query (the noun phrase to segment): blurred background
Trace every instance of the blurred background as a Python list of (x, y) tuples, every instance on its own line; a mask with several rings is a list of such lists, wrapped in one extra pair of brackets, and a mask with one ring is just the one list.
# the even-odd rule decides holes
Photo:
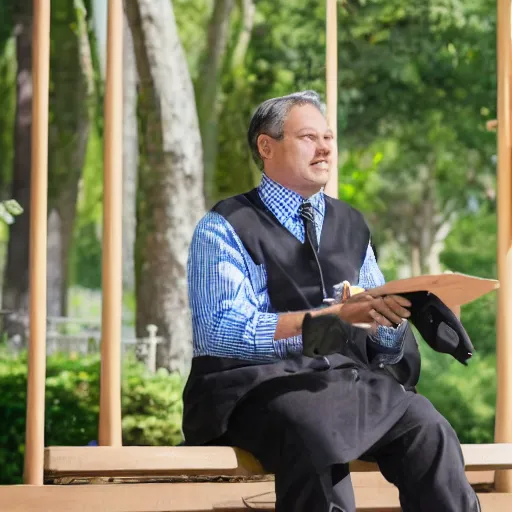
[[(181, 392), (191, 358), (191, 337), (186, 291), (186, 257), (194, 226), (204, 212), (219, 200), (257, 185), (261, 176), (251, 161), (245, 135), (253, 109), (264, 99), (308, 88), (325, 94), (325, 1), (315, 0), (125, 0), (123, 160), (123, 280), (123, 440), (125, 444), (164, 445), (181, 443)], [(496, 8), (494, 0), (342, 0), (338, 3), (339, 57), (339, 196), (364, 212), (371, 227), (380, 263), (387, 280), (421, 274), (454, 271), (496, 279), (496, 134), (487, 130), (486, 123), (496, 117)], [(46, 445), (93, 445), (97, 438), (99, 398), (99, 350), (101, 322), (101, 270), (105, 51), (107, 2), (103, 0), (52, 0), (49, 154)], [(28, 258), (32, 81), (32, 0), (0, 0), (0, 201), (15, 199), (24, 210), (14, 218), (0, 204), (1, 329), (0, 358), (0, 484), (21, 483), (24, 447), (28, 317)], [(421, 344), (423, 367), (419, 388), (451, 422), (463, 443), (484, 443), (493, 441), (495, 394), (496, 294), (490, 294), (462, 308), (462, 319), (478, 351), (467, 368)]]

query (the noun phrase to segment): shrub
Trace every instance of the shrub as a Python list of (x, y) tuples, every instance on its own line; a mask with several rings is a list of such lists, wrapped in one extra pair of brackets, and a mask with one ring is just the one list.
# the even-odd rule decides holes
[[(97, 440), (99, 405), (99, 383), (100, 367), (99, 356), (75, 357), (61, 354), (47, 358), (45, 428), (45, 445), (74, 446), (86, 445)], [(163, 369), (152, 375), (130, 356), (126, 358), (123, 367), (122, 405), (123, 415), (122, 424), (124, 445), (176, 445), (182, 440), (181, 427), (183, 379), (176, 375), (170, 375)], [(0, 352), (0, 415), (4, 420), (0, 436), (0, 484), (13, 484), (21, 482), (23, 465), (26, 407), (27, 354), (16, 357)]]
[(462, 365), (450, 356), (437, 353), (421, 342), (422, 368), (418, 391), (431, 400), (434, 406), (445, 416), (457, 433), (461, 443), (493, 443), (494, 433), (496, 387), (495, 356), (483, 356), (476, 354), (468, 363), (467, 367)]

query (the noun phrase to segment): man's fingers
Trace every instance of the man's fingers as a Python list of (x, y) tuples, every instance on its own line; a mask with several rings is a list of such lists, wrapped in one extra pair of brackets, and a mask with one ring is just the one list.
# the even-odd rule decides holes
[(409, 318), (411, 314), (409, 310), (405, 307), (397, 300), (400, 296), (384, 296), (384, 301), (393, 312), (402, 318)]
[(377, 298), (373, 304), (373, 308), (378, 312), (383, 315), (386, 319), (390, 321), (390, 325), (396, 325), (400, 324), (403, 320), (403, 318), (394, 312), (391, 307), (387, 304), (383, 298)]
[(384, 326), (388, 327), (392, 327), (393, 323), (380, 313), (374, 309), (371, 309), (369, 312), (370, 317), (378, 324)]
[(384, 298), (394, 299), (393, 300), (403, 307), (408, 308), (410, 308), (412, 305), (410, 301), (404, 297), (399, 295), (389, 295)]

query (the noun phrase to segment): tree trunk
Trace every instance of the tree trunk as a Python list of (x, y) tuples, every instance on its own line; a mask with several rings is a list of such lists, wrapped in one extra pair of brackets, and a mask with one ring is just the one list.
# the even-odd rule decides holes
[(123, 254), (123, 286), (126, 291), (133, 291), (135, 287), (135, 270), (134, 255), (136, 220), (136, 202), (138, 157), (139, 153), (137, 127), (137, 73), (131, 33), (125, 14), (123, 33), (123, 144), (123, 244), (122, 248)]
[(4, 280), (2, 305), (3, 309), (9, 310), (13, 313), (5, 317), (4, 330), (9, 337), (18, 333), (24, 340), (27, 333), (26, 329), (28, 309), (29, 273), (30, 185), (31, 161), (32, 82), (32, 0), (22, 0), (18, 6), (15, 29), (16, 41), (17, 76), (16, 87), (16, 108), (14, 128), (14, 149), (12, 191), (11, 197), (16, 199), (24, 209), (24, 213), (16, 219), (15, 223), (10, 227)]
[[(68, 316), (68, 301), (67, 301), (69, 285), (70, 265), (70, 254), (77, 209), (78, 186), (79, 178), (72, 185), (61, 191), (57, 208), (60, 219), (60, 234), (61, 242), (59, 262), (59, 267), (61, 276), (59, 294), (60, 302), (60, 316)], [(83, 166), (86, 148), (84, 143), (84, 147), (77, 146), (75, 153), (75, 157), (82, 160), (81, 169)], [(83, 130), (82, 135), (88, 135), (88, 131)]]
[(240, 4), (241, 18), (240, 28), (236, 45), (232, 57), (231, 67), (235, 72), (239, 67), (243, 66), (250, 40), (254, 23), (255, 13), (256, 9), (253, 0), (238, 0)]
[(427, 268), (429, 274), (438, 274), (442, 273), (440, 258), (440, 255), (444, 248), (446, 238), (450, 233), (453, 223), (453, 219), (450, 219), (441, 224), (436, 231), (433, 242), (430, 248), (427, 258)]
[(60, 316), (62, 311), (61, 290), (63, 285), (61, 268), (59, 264), (62, 248), (61, 225), (61, 219), (59, 214), (56, 209), (52, 209), (48, 217), (47, 234), (47, 254), (48, 262), (57, 262), (57, 264), (48, 264), (47, 269), (47, 314), (49, 317)]
[(215, 175), (217, 155), (218, 120), (220, 105), (218, 98), (218, 92), (220, 88), (220, 74), (226, 50), (229, 34), (229, 19), (235, 0), (217, 0), (214, 4), (213, 12), (210, 20), (208, 32), (208, 49), (204, 59), (201, 72), (198, 79), (197, 94), (197, 104), (203, 149), (204, 181), (204, 188), (206, 201), (209, 207), (215, 202)]
[(54, 240), (53, 250), (59, 250), (58, 254), (54, 255), (49, 252), (48, 265), (48, 273), (52, 278), (48, 283), (48, 310), (63, 316), (67, 315), (67, 297), (69, 270), (69, 256), (76, 213), (78, 186), (84, 163), (87, 145), (94, 94), (94, 76), (91, 52), (87, 30), (85, 9), (82, 2), (69, 3), (65, 0), (55, 1), (52, 13), (52, 32), (55, 50), (51, 55), (51, 80), (50, 107), (51, 117), (49, 133), (49, 209), (52, 215), (58, 215), (58, 230), (51, 235)]
[(421, 275), (421, 250), (419, 244), (413, 244), (411, 247), (411, 273), (412, 277)]
[(191, 357), (191, 325), (188, 307), (186, 265), (189, 245), (195, 225), (204, 212), (202, 150), (193, 88), (182, 47), (178, 35), (172, 4), (167, 0), (128, 0), (125, 6), (133, 39), (139, 82), (138, 108), (139, 116), (140, 159), (137, 209), (136, 262), (137, 336), (146, 336), (146, 325), (155, 324), (164, 340), (158, 347), (157, 366), (185, 374), (188, 370)]
[[(208, 178), (212, 184), (213, 191), (208, 200), (208, 206), (224, 198), (253, 187), (261, 180), (261, 173), (254, 163), (248, 146), (239, 140), (240, 133), (245, 133), (247, 120), (244, 112), (240, 110), (240, 106), (246, 102), (248, 91), (252, 88), (248, 81), (249, 77), (244, 67), (245, 57), (247, 52), (254, 23), (255, 13), (255, 6), (253, 0), (236, 0), (239, 6), (240, 16), (233, 21), (232, 38), (235, 42), (231, 52), (229, 66), (224, 64), (223, 69), (229, 71), (229, 77), (222, 82), (223, 90), (218, 92), (217, 122), (215, 142), (215, 166), (212, 170), (212, 175)], [(235, 154), (242, 164), (237, 173), (226, 173), (225, 169), (231, 165), (231, 157)], [(239, 141), (234, 154), (233, 150), (233, 140)], [(222, 139), (217, 135), (222, 132)]]

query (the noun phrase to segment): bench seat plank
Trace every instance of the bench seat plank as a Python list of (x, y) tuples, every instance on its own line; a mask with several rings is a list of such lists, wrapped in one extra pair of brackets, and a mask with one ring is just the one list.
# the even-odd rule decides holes
[[(86, 475), (109, 476), (144, 475), (148, 476), (189, 474), (190, 475), (228, 475), (248, 476), (266, 474), (256, 459), (246, 452), (228, 447), (136, 447), (128, 446), (119, 448), (109, 447), (50, 447), (45, 449), (45, 463), (44, 467), (46, 476)], [(512, 469), (512, 444), (477, 444), (473, 445), (462, 445), (467, 471), (479, 471), (505, 469)], [(378, 471), (376, 464), (355, 460), (350, 466), (353, 473)]]
[(228, 447), (148, 447), (130, 446), (117, 448), (113, 447), (89, 447), (50, 447), (45, 449), (44, 470), (46, 475), (89, 475), (118, 476), (143, 474), (148, 475), (178, 474), (239, 475), (265, 474), (264, 470), (256, 459), (246, 452)]

